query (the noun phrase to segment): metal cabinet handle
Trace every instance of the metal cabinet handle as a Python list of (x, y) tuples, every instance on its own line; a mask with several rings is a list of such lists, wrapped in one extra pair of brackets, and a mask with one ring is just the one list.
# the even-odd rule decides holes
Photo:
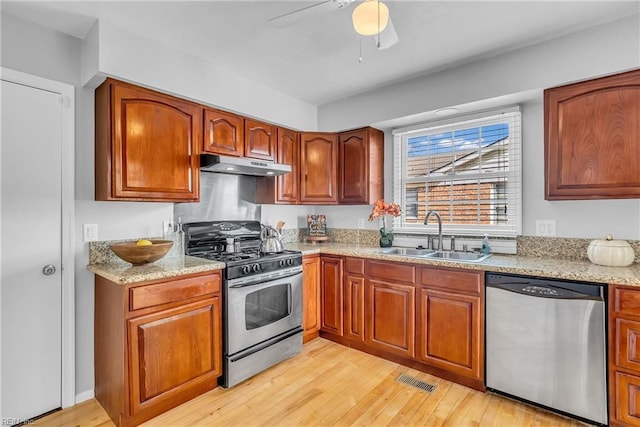
[(45, 275), (52, 275), (56, 273), (56, 268), (54, 265), (50, 264), (43, 266), (42, 273)]

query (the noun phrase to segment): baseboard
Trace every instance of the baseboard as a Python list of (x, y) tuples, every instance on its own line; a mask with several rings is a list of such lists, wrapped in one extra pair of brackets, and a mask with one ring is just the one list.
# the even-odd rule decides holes
[(90, 389), (75, 395), (75, 403), (78, 404), (91, 399), (95, 397), (94, 389)]

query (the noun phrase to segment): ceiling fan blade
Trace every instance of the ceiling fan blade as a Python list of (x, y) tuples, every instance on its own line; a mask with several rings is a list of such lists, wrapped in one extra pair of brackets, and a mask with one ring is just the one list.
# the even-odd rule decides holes
[(378, 35), (373, 36), (377, 48), (381, 50), (391, 47), (399, 42), (399, 38), (396, 31), (390, 16), (387, 25), (383, 31)]
[(272, 26), (278, 28), (284, 28), (302, 20), (316, 16), (349, 6), (354, 0), (325, 0), (284, 14), (279, 16), (268, 19), (268, 23)]

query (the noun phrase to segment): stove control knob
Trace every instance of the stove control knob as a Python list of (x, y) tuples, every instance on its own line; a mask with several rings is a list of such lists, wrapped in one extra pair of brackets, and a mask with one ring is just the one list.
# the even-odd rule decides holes
[(280, 267), (284, 267), (286, 263), (285, 264), (285, 260), (279, 260), (279, 265)]
[(246, 266), (242, 266), (242, 273), (245, 274), (249, 274), (251, 270), (251, 267), (248, 265), (244, 265)]
[(294, 262), (294, 260), (290, 258), (291, 259), (287, 259), (286, 262), (288, 266), (292, 266)]
[(252, 269), (252, 270), (254, 273), (258, 273), (260, 270), (260, 265), (258, 264), (253, 264)]

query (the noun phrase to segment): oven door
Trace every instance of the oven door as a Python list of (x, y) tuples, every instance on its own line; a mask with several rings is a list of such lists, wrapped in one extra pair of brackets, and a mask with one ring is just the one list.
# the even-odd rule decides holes
[(234, 279), (227, 281), (226, 288), (227, 297), (225, 302), (227, 315), (225, 323), (226, 336), (225, 355), (231, 355), (265, 341), (295, 328), (300, 328), (302, 324), (302, 270), (301, 265), (271, 273), (245, 278)]

